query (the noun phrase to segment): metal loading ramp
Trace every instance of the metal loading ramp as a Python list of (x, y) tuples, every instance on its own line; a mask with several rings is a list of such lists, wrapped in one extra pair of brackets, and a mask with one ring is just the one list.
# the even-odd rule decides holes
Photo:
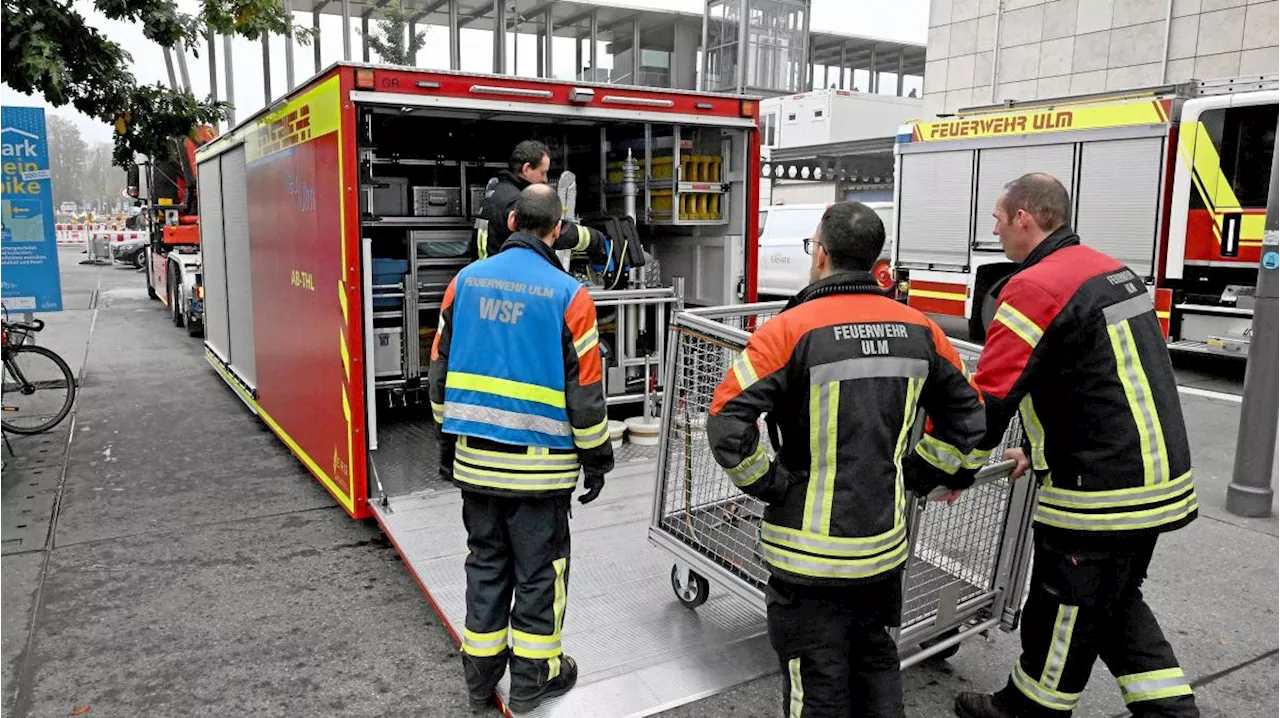
[[(565, 651), (579, 662), (580, 675), (576, 688), (565, 696), (547, 702), (529, 716), (598, 718), (649, 715), (722, 692), (734, 686), (778, 671), (776, 658), (768, 642), (764, 617), (757, 606), (724, 591), (695, 612), (684, 608), (672, 595), (670, 554), (649, 544), (647, 538), (653, 502), (655, 462), (648, 459), (618, 463), (599, 499), (586, 507), (574, 503), (568, 606), (562, 636)], [(461, 518), (461, 495), (457, 489), (449, 488), (390, 497), (388, 506), (375, 505), (375, 515), (456, 640), (465, 618), (465, 571), (466, 535)], [(508, 686), (505, 676), (498, 692), (505, 702)]]

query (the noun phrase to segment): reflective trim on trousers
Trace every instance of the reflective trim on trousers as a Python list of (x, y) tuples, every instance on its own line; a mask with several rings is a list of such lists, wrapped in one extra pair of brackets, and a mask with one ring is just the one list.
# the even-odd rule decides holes
[(1011, 677), (1012, 683), (1026, 697), (1037, 704), (1052, 710), (1065, 711), (1071, 711), (1075, 709), (1080, 697), (1081, 693), (1066, 693), (1044, 687), (1029, 677), (1023, 669), (1019, 660), (1015, 661)]
[(435, 402), (431, 402), (431, 407), (434, 421), (438, 424), (443, 424), (444, 420), (445, 407), (444, 404), (439, 404)]
[(769, 471), (771, 464), (762, 443), (757, 442), (755, 451), (735, 467), (724, 469), (737, 487), (744, 488), (751, 486)]
[(1187, 517), (1198, 508), (1197, 496), (1193, 493), (1184, 499), (1175, 503), (1155, 508), (1137, 511), (1090, 514), (1069, 512), (1041, 504), (1037, 506), (1034, 516), (1035, 521), (1058, 528), (1091, 531), (1119, 531), (1145, 529), (1176, 522)]
[(607, 416), (597, 424), (591, 427), (581, 428), (573, 427), (574, 441), (575, 446), (580, 449), (591, 449), (599, 446), (609, 439), (610, 435)]
[(1180, 667), (1171, 668), (1116, 677), (1127, 705), (1142, 701), (1147, 701), (1193, 695), (1193, 690)]
[(470, 656), (483, 657), (496, 656), (507, 649), (508, 641), (508, 629), (505, 627), (496, 631), (483, 633), (464, 628), (462, 647), (462, 651)]
[(512, 652), (517, 656), (532, 659), (548, 659), (560, 656), (562, 652), (560, 635), (544, 636), (525, 632), (515, 629), (511, 629), (511, 642)]
[(1059, 608), (1055, 623), (1053, 636), (1046, 659), (1045, 666), (1039, 683), (1049, 690), (1057, 690), (1067, 658), (1079, 607), (1062, 604)]
[(844, 537), (814, 534), (803, 530), (798, 530), (765, 522), (761, 526), (762, 540), (779, 546), (836, 558), (854, 558), (880, 554), (907, 540), (907, 523), (898, 515), (895, 527), (881, 534), (864, 537)]
[(1088, 491), (1064, 489), (1052, 486), (1050, 478), (1042, 487), (1039, 493), (1039, 500), (1045, 504), (1066, 509), (1073, 508), (1114, 508), (1159, 502), (1175, 498), (1193, 488), (1191, 471), (1188, 471), (1177, 479), (1157, 485), (1098, 491)]
[(896, 548), (872, 558), (831, 558), (807, 555), (767, 543), (761, 543), (761, 550), (764, 560), (774, 567), (799, 575), (821, 578), (840, 578), (851, 579), (872, 577), (888, 571), (902, 564), (907, 558), (907, 544), (905, 541)]
[(804, 693), (801, 670), (801, 657), (796, 657), (788, 660), (788, 673), (790, 685), (789, 706), (788, 718), (801, 718), (804, 705)]

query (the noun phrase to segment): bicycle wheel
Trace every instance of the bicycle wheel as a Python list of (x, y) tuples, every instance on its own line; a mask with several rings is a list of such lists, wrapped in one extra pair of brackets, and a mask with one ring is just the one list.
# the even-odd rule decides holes
[(53, 428), (68, 415), (76, 394), (75, 379), (69, 366), (59, 355), (46, 347), (31, 345), (24, 345), (8, 349), (3, 362), (2, 415), (0, 422), (4, 431), (20, 434), (37, 434)]

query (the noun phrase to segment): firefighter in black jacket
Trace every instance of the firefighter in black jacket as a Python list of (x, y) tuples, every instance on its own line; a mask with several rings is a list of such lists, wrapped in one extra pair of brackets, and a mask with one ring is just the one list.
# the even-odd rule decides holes
[[(513, 231), (509, 219), (522, 190), (533, 184), (547, 184), (550, 167), (550, 156), (548, 147), (540, 141), (526, 140), (516, 146), (509, 161), (510, 169), (498, 172), (496, 186), (483, 202), (473, 230), (467, 257), (473, 261), (496, 255)], [(570, 250), (587, 256), (598, 263), (606, 262), (608, 250), (604, 235), (597, 230), (562, 219), (560, 232), (551, 248), (555, 250)]]
[[(815, 238), (807, 241), (813, 282), (790, 302), (787, 309), (757, 329), (715, 392), (706, 429), (715, 458), (741, 490), (766, 502), (761, 550), (770, 572), (767, 626), (784, 675), (784, 712), (806, 718), (903, 715), (898, 653), (887, 628), (901, 624), (901, 570), (908, 556), (908, 487), (925, 493), (941, 484), (957, 490), (969, 486), (988, 453), (975, 450), (985, 426), (979, 394), (968, 382), (956, 351), (937, 325), (920, 313), (885, 297), (869, 272), (885, 241), (884, 226), (872, 210), (859, 203), (837, 203), (826, 210)], [(781, 446), (771, 460), (761, 440), (756, 421), (765, 412), (779, 430)], [(915, 446), (908, 445), (920, 409), (932, 418), (932, 426)]]
[(1109, 256), (1085, 246), (1066, 222), (1071, 208), (1069, 194), (1054, 177), (1032, 173), (1010, 183), (995, 205), (996, 231), (1009, 258), (1020, 263), (1012, 277), (997, 290), (998, 301), (975, 379), (987, 406), (988, 430), (981, 446), (995, 446), (1014, 412), (1020, 412), (1030, 448), (1006, 453), (1020, 461), (1014, 478), (1030, 467), (1040, 484), (1031, 590), (1022, 615), (1022, 652), (1004, 689), (994, 695), (963, 693), (956, 700), (956, 713), (965, 718), (1070, 716), (1099, 656), (1116, 677), (1127, 706), (1135, 716), (1199, 716), (1191, 687), (1140, 590), (1159, 534), (1185, 526), (1198, 515), (1188, 443), (1170, 358), (1155, 310), (1142, 278)]

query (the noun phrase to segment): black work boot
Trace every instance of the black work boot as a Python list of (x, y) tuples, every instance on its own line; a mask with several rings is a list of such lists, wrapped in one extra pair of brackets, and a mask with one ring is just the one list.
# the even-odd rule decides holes
[(468, 697), (471, 713), (477, 715), (492, 712), (498, 708), (495, 691), (498, 683), (507, 667), (509, 653), (505, 651), (497, 656), (479, 657), (461, 653), (468, 693)]
[(567, 655), (561, 655), (560, 660), (560, 671), (558, 675), (542, 683), (529, 693), (527, 688), (522, 689), (517, 687), (513, 681), (511, 697), (508, 701), (508, 708), (514, 713), (525, 713), (534, 710), (545, 700), (563, 695), (570, 691), (576, 683), (578, 675), (578, 669), (574, 660)]
[(994, 695), (974, 692), (965, 692), (957, 695), (954, 706), (956, 715), (962, 718), (1018, 718), (1015, 714), (1009, 712), (1000, 706)]

